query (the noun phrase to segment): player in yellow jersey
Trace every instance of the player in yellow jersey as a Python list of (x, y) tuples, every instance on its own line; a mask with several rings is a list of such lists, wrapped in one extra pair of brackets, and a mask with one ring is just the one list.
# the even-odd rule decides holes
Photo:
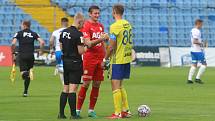
[(131, 115), (128, 104), (127, 95), (125, 88), (123, 86), (123, 80), (125, 79), (129, 79), (130, 75), (130, 64), (132, 60), (132, 27), (129, 22), (123, 19), (122, 18), (122, 14), (123, 16), (124, 9), (123, 5), (117, 4), (113, 6), (112, 10), (112, 14), (115, 20), (115, 21), (110, 27), (110, 40), (109, 49), (107, 49), (106, 58), (106, 59), (110, 58), (110, 78), (112, 81), (112, 86), (113, 96), (114, 106), (115, 112), (109, 117), (108, 118), (114, 119), (121, 118), (125, 118), (131, 117)]

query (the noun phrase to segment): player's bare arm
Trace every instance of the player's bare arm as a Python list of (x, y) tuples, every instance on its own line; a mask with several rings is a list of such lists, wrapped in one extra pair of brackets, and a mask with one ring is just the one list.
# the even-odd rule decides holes
[(45, 43), (43, 39), (41, 38), (36, 39), (39, 41), (40, 45), (40, 50), (39, 54), (41, 55), (43, 52)]
[(12, 41), (11, 50), (12, 48), (12, 53), (16, 52), (15, 51), (17, 39), (15, 37)]
[(60, 41), (60, 48), (62, 51), (62, 43)]
[(193, 44), (203, 45), (202, 44), (201, 41), (200, 43), (198, 39), (194, 39)]
[(50, 45), (49, 44), (50, 48), (50, 53), (52, 53), (54, 49), (53, 50), (54, 46), (54, 42), (55, 38), (54, 36), (51, 36), (49, 41)]
[(79, 54), (81, 55), (85, 52), (84, 45), (79, 45), (77, 46)]
[(89, 48), (96, 46), (97, 44), (102, 42), (106, 40), (104, 38), (100, 38), (92, 41), (91, 42), (89, 38), (86, 38), (85, 41), (85, 45)]
[(90, 42), (90, 38), (85, 38), (85, 46), (86, 44), (88, 48), (89, 48), (93, 47), (100, 43), (109, 39), (109, 37), (107, 33), (101, 34), (101, 37), (98, 39), (91, 41)]
[(17, 39), (15, 37), (12, 41), (11, 49), (12, 51), (12, 56), (14, 60), (15, 58), (15, 51)]
[(204, 40), (202, 44), (204, 45), (202, 46), (207, 48), (208, 46), (208, 41), (206, 40)]
[(116, 42), (110, 39), (110, 41), (109, 39), (110, 45), (107, 47), (105, 59), (107, 60), (111, 55), (113, 51), (116, 47)]

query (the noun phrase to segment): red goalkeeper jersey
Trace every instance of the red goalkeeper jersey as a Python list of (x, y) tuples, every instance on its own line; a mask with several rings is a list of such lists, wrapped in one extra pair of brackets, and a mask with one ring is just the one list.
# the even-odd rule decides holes
[[(104, 27), (101, 23), (97, 22), (98, 23), (93, 23), (88, 20), (88, 21), (85, 22), (83, 27), (81, 31), (83, 32), (84, 38), (90, 38), (90, 41), (93, 41), (99, 38), (100, 38), (101, 33), (105, 32), (104, 31)], [(84, 61), (85, 59), (89, 60), (94, 59), (92, 60), (96, 59), (103, 60), (103, 59), (105, 55), (105, 53), (104, 42), (100, 43), (95, 46), (88, 49), (84, 54)]]

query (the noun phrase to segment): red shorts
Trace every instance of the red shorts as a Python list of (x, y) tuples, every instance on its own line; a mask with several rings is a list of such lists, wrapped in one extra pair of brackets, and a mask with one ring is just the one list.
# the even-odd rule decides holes
[(86, 60), (88, 61), (83, 61), (83, 81), (89, 81), (93, 80), (94, 81), (103, 81), (104, 79), (104, 70), (102, 66), (103, 61), (101, 60), (96, 60), (92, 61)]

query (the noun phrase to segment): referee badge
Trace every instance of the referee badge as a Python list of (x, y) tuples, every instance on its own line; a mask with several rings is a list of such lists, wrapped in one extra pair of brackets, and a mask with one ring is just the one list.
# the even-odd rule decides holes
[(84, 43), (84, 38), (82, 37), (80, 37), (81, 43)]

